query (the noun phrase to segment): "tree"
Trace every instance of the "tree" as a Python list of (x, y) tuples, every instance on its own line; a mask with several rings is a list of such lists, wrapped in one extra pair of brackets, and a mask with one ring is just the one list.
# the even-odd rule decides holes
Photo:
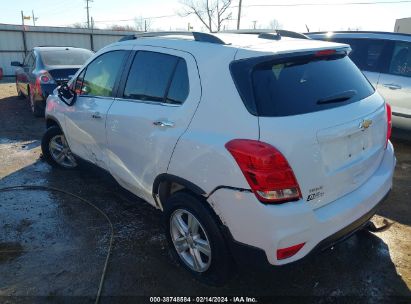
[(272, 19), (269, 24), (269, 29), (274, 29), (272, 30), (280, 29), (282, 26), (277, 19)]
[(78, 23), (75, 23), (69, 26), (69, 27), (81, 29), (87, 29), (88, 27), (86, 23), (76, 22)]
[(132, 26), (128, 25), (111, 25), (107, 26), (107, 30), (108, 29), (116, 31), (128, 31), (133, 32), (131, 31), (136, 31), (136, 28)]
[(232, 13), (228, 11), (228, 10), (233, 0), (182, 0), (181, 2), (184, 6), (184, 10), (179, 14), (184, 17), (191, 15), (195, 15), (207, 29), (211, 32), (220, 31), (224, 21), (231, 19)]

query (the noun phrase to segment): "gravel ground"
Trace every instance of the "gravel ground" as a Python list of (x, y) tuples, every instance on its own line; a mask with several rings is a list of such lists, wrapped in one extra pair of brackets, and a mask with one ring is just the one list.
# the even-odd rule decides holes
[[(17, 98), (14, 83), (0, 83), (0, 187), (29, 184), (44, 185), (66, 190), (92, 201), (107, 214), (113, 223), (115, 236), (113, 250), (103, 291), (102, 303), (123, 302), (128, 298), (116, 298), (120, 296), (132, 296), (135, 303), (139, 296), (227, 295), (307, 297), (304, 301), (323, 302), (335, 297), (351, 296), (339, 299), (370, 303), (411, 302), (411, 221), (411, 142), (393, 139), (398, 161), (395, 173), (393, 191), (372, 220), (378, 227), (384, 219), (393, 224), (390, 229), (379, 233), (361, 232), (331, 249), (302, 262), (261, 272), (252, 270), (242, 271), (226, 286), (221, 288), (212, 288), (194, 281), (172, 258), (166, 244), (159, 212), (143, 201), (122, 190), (111, 177), (94, 168), (71, 171), (53, 170), (41, 160), (40, 141), (44, 128), (44, 119), (35, 118), (31, 115), (27, 101)], [(108, 246), (110, 231), (107, 222), (95, 209), (68, 195), (49, 191), (26, 191), (0, 192), (0, 296), (11, 296), (9, 303), (31, 302), (57, 299), (61, 296), (80, 296), (67, 300), (91, 302), (96, 294)]]

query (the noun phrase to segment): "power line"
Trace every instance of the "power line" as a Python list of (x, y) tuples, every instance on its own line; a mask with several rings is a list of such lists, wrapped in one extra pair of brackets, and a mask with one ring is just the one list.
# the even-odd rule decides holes
[[(402, 0), (398, 1), (379, 1), (357, 2), (351, 2), (329, 3), (302, 3), (280, 4), (249, 4), (247, 5), (241, 4), (242, 0), (238, 5), (231, 6), (231, 8), (237, 8), (241, 9), (241, 7), (286, 7), (309, 6), (329, 6), (352, 5), (369, 5), (388, 4), (392, 4), (411, 3), (411, 0)], [(130, 19), (98, 20), (93, 21), (96, 23), (121, 22), (133, 21), (136, 19), (134, 18)], [(147, 17), (141, 19), (145, 19), (143, 20), (156, 19), (174, 17), (181, 16), (177, 14), (169, 15)]]
[[(234, 5), (229, 8), (237, 8), (240, 10), (245, 7), (288, 7), (311, 6), (338, 6), (361, 5), (369, 5), (392, 4), (398, 4), (411, 3), (411, 0), (385, 1), (373, 1), (351, 2), (327, 3), (311, 2), (313, 3), (294, 3), (272, 4), (252, 4), (244, 5), (241, 0), (240, 0), (238, 5)], [(130, 19), (124, 19), (102, 20), (93, 20), (94, 23), (107, 23), (122, 22), (126, 22), (135, 21), (135, 17)], [(158, 19), (176, 17), (181, 16), (178, 14), (173, 14), (171, 15), (163, 15), (159, 16), (143, 17), (142, 20)], [(86, 1), (87, 17), (87, 22), (80, 22), (86, 24), (90, 28), (89, 8), (90, 10), (89, 2), (93, 2), (93, 0), (83, 0)], [(241, 12), (239, 10), (239, 17), (237, 21), (239, 24), (240, 16)]]
[[(93, 21), (96, 23), (100, 23), (117, 22), (122, 22), (133, 21), (137, 18), (133, 18), (131, 19), (127, 19), (109, 20), (97, 20)], [(142, 17), (143, 20), (156, 19), (167, 18), (179, 16), (178, 14), (174, 14), (172, 15), (155, 16), (151, 17)]]
[[(300, 3), (278, 4), (255, 4), (243, 5), (243, 7), (288, 7), (307, 6), (336, 6), (357, 5), (368, 5), (389, 4), (396, 4), (407, 3), (411, 3), (411, 1), (407, 0), (403, 0), (405, 1), (380, 1), (358, 2), (351, 2), (329, 3)], [(231, 6), (234, 8), (240, 6), (236, 5), (238, 6)]]

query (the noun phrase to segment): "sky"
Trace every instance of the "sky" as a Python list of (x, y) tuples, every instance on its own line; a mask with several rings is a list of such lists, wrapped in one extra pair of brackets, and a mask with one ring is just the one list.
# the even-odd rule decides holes
[[(243, 0), (243, 5), (241, 21), (241, 28), (252, 28), (255, 22), (257, 28), (267, 28), (272, 20), (276, 19), (283, 29), (306, 32), (306, 26), (312, 31), (325, 31), (353, 29), (383, 31), (393, 31), (396, 19), (411, 17), (411, 1), (398, 3), (398, 0), (261, 0)], [(146, 18), (150, 30), (186, 30), (189, 22), (194, 30), (204, 31), (205, 29), (195, 16), (183, 17), (179, 16), (183, 7), (180, 0), (93, 0), (90, 4), (90, 15), (94, 18), (96, 27), (103, 29), (111, 25), (135, 25), (135, 18)], [(32, 9), (37, 18), (36, 25), (51, 26), (68, 26), (74, 23), (85, 23), (86, 17), (85, 0), (22, 0), (16, 1), (0, 0), (0, 23), (13, 24), (21, 24), (21, 9), (27, 17), (32, 14)], [(233, 0), (232, 9), (232, 20), (225, 22), (225, 29), (236, 29), (238, 9), (238, 0)], [(358, 2), (385, 2), (384, 4), (364, 5), (341, 5), (341, 3), (354, 3)], [(32, 20), (25, 20), (26, 24), (32, 25)], [(298, 4), (294, 6), (280, 6), (283, 5)], [(268, 5), (281, 5), (279, 6), (266, 6)]]

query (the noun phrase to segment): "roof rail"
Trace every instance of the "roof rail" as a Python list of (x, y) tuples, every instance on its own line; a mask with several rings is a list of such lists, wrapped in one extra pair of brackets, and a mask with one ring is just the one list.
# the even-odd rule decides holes
[[(227, 33), (248, 34), (256, 34), (254, 35), (270, 34), (276, 36), (287, 37), (291, 38), (306, 39), (312, 39), (307, 36), (301, 33), (287, 30), (279, 30), (281, 29), (275, 30), (268, 30), (260, 29), (252, 30), (248, 29), (250, 30), (233, 30), (223, 31), (220, 33)], [(274, 37), (270, 38), (266, 37), (261, 37), (259, 38), (268, 39), (273, 39)]]
[(147, 37), (153, 37), (170, 36), (174, 35), (193, 36), (194, 40), (200, 42), (205, 42), (217, 44), (224, 44), (226, 43), (219, 38), (211, 34), (207, 33), (200, 32), (182, 31), (169, 31), (167, 32), (150, 32), (138, 33), (133, 35), (129, 35), (122, 38), (118, 41), (124, 41)]
[(407, 33), (395, 32), (377, 31), (321, 31), (317, 32), (311, 32), (305, 33), (305, 35), (316, 34), (322, 34), (333, 33), (340, 34), (338, 33), (347, 34), (383, 34), (387, 35), (406, 36), (411, 36), (411, 34)]

